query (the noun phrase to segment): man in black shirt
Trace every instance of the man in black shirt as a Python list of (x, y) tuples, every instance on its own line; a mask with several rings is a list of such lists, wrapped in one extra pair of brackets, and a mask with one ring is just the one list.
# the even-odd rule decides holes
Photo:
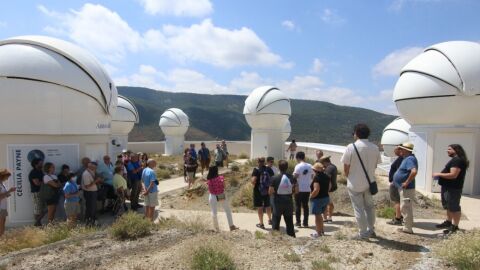
[(35, 222), (34, 226), (42, 226), (41, 221), (46, 212), (46, 205), (44, 201), (40, 197), (40, 188), (43, 182), (44, 174), (42, 170), (43, 164), (43, 160), (36, 158), (31, 161), (32, 169), (29, 174), (29, 179), (31, 190), (33, 206), (33, 210)]
[(268, 190), (271, 182), (270, 178), (274, 176), (274, 173), (271, 168), (266, 167), (265, 162), (265, 158), (257, 158), (258, 167), (253, 169), (251, 181), (254, 186), (253, 195), (254, 207), (256, 207), (258, 211), (258, 215), (260, 223), (256, 225), (258, 228), (265, 229), (263, 219), (264, 207), (266, 209), (269, 224), (272, 225), (272, 213), (270, 205), (270, 198), (268, 194)]
[(292, 196), (296, 192), (298, 188), (296, 182), (291, 174), (287, 174), (286, 172), (288, 168), (288, 162), (284, 160), (280, 160), (278, 163), (280, 174), (276, 175), (272, 177), (271, 184), (269, 190), (269, 195), (273, 197), (273, 201), (274, 205), (271, 206), (276, 208), (275, 209), (273, 217), (273, 223), (272, 230), (279, 230), (280, 226), (280, 221), (283, 214), (286, 225), (286, 230), (288, 235), (295, 237), (294, 227), (293, 220), (293, 200)]
[(438, 228), (448, 228), (443, 232), (446, 234), (455, 233), (458, 229), (458, 227), (461, 216), (461, 212), (460, 201), (467, 168), (469, 167), (469, 162), (464, 150), (460, 145), (456, 144), (448, 145), (447, 154), (451, 159), (440, 173), (433, 173), (433, 177), (438, 179), (441, 186), (441, 193), (442, 205), (447, 211), (447, 219), (442, 223), (435, 226)]
[(400, 194), (398, 188), (394, 185), (393, 180), (393, 176), (400, 166), (403, 160), (403, 158), (400, 154), (400, 148), (397, 146), (394, 150), (394, 152), (397, 157), (397, 158), (391, 165), (389, 173), (389, 180), (390, 184), (389, 191), (390, 199), (394, 204), (395, 213), (395, 217), (390, 221), (386, 223), (390, 225), (395, 225), (402, 226), (403, 220), (403, 218), (401, 214), (400, 205)]

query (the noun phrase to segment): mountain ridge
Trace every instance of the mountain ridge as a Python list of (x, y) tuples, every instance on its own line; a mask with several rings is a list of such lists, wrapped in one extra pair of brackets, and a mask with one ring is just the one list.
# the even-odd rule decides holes
[[(129, 141), (159, 141), (164, 140), (164, 136), (158, 124), (160, 116), (166, 109), (174, 107), (181, 109), (190, 117), (190, 127), (186, 134), (186, 140), (217, 140), (221, 139), (234, 140), (249, 140), (251, 131), (243, 114), (244, 102), (247, 96), (222, 94), (215, 95), (205, 94), (172, 92), (162, 91), (141, 87), (131, 87), (119, 86), (117, 88), (120, 94), (131, 100), (136, 106), (140, 116), (140, 120), (129, 135)], [(352, 130), (354, 125), (361, 122), (367, 124), (371, 129), (371, 141), (379, 142), (384, 127), (397, 117), (362, 108), (337, 105), (322, 101), (291, 99), (292, 113), (290, 119), (292, 130), (290, 138), (299, 141), (303, 141), (342, 145), (352, 141)]]

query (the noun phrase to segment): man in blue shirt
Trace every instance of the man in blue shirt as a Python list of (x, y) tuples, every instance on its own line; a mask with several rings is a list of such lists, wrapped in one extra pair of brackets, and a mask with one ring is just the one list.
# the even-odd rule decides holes
[(403, 158), (403, 159), (398, 169), (395, 173), (393, 177), (393, 181), (395, 186), (401, 191), (401, 211), (404, 217), (404, 227), (399, 229), (400, 232), (408, 233), (413, 235), (413, 201), (415, 197), (415, 177), (417, 173), (418, 169), (418, 163), (416, 157), (412, 154), (413, 148), (413, 144), (408, 142), (400, 145), (399, 144), (400, 154)]
[(132, 190), (131, 191), (131, 199), (130, 197), (131, 205), (131, 209), (134, 211), (139, 208), (141, 208), (141, 207), (138, 203), (139, 196), (141, 189), (141, 184), (142, 168), (137, 154), (132, 154), (130, 158), (130, 160), (127, 165), (127, 174), (129, 181), (130, 181)]
[(191, 157), (193, 157), (196, 161), (197, 159), (197, 154), (195, 148), (195, 144), (190, 144), (190, 153)]
[(154, 168), (156, 167), (156, 161), (150, 158), (147, 162), (147, 167), (143, 170), (141, 179), (142, 179), (143, 194), (145, 199), (145, 217), (149, 219), (153, 222), (154, 216), (155, 207), (159, 204), (158, 201), (158, 187), (157, 189), (158, 182)]

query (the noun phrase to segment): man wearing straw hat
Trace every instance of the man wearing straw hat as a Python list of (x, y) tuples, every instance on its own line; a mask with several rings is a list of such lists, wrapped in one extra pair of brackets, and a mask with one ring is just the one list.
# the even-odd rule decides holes
[(398, 146), (400, 150), (400, 154), (403, 158), (403, 160), (395, 174), (394, 173), (393, 181), (395, 185), (399, 190), (401, 194), (401, 211), (404, 218), (404, 227), (399, 229), (399, 231), (404, 233), (413, 234), (413, 203), (415, 196), (415, 177), (417, 173), (418, 167), (418, 163), (416, 157), (412, 154), (414, 146), (412, 143), (407, 142)]

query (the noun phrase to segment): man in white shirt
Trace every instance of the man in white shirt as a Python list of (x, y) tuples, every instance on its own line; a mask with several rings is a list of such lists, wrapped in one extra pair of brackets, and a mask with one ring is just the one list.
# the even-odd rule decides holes
[(295, 209), (296, 222), (295, 226), (300, 227), (301, 225), (301, 209), (303, 208), (304, 213), (303, 226), (308, 227), (309, 206), (308, 206), (310, 193), (311, 191), (310, 185), (313, 178), (314, 173), (312, 169), (312, 165), (305, 162), (305, 152), (297, 152), (296, 155), (297, 164), (294, 170), (294, 177), (298, 184), (298, 188), (299, 192), (295, 196), (295, 201), (296, 211)]
[[(356, 142), (348, 145), (344, 154), (340, 160), (344, 165), (344, 172), (347, 179), (347, 188), (353, 206), (358, 227), (359, 227), (359, 234), (354, 238), (359, 239), (365, 239), (376, 236), (374, 229), (375, 219), (375, 209), (372, 196), (369, 189), (369, 184), (364, 170), (362, 167), (359, 157), (360, 156), (365, 168), (371, 182), (375, 182), (375, 170), (377, 166), (381, 161), (381, 157), (378, 147), (369, 141), (370, 130), (366, 124), (357, 124), (354, 128), (353, 136)], [(356, 151), (354, 146), (356, 146), (358, 153)]]

